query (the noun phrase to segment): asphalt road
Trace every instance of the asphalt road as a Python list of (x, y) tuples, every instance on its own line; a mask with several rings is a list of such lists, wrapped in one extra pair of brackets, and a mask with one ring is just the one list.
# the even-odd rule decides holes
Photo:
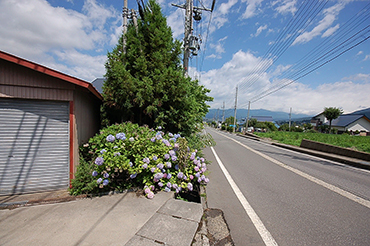
[(370, 172), (330, 161), (280, 148), (212, 129), (207, 127), (206, 131), (212, 135), (217, 145), (204, 151), (206, 158), (213, 163), (209, 166), (209, 172), (210, 182), (207, 186), (207, 201), (208, 207), (222, 209), (235, 245), (370, 245)]

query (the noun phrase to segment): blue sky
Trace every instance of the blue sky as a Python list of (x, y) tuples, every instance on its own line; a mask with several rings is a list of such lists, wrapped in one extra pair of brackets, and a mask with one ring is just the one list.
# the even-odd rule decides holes
[[(194, 25), (194, 34), (202, 37), (202, 43), (199, 55), (190, 60), (189, 74), (211, 90), (210, 96), (214, 97), (214, 102), (210, 103), (211, 108), (221, 108), (225, 101), (225, 108), (233, 108), (235, 100), (235, 89), (238, 84), (238, 108), (247, 108), (250, 100), (252, 109), (263, 109), (288, 112), (292, 107), (293, 113), (318, 114), (326, 107), (341, 107), (346, 113), (370, 107), (370, 39), (364, 40), (369, 37), (370, 11), (369, 1), (333, 0), (312, 0), (304, 2), (299, 0), (217, 0), (213, 14), (203, 11), (202, 20)], [(122, 14), (123, 0), (1, 0), (0, 5), (2, 12), (0, 19), (0, 50), (13, 54), (90, 82), (105, 74), (106, 53), (114, 48), (122, 31)], [(184, 10), (171, 6), (171, 3), (182, 5), (186, 0), (158, 0), (176, 39), (182, 40), (184, 29)], [(308, 64), (324, 54), (331, 54), (310, 68), (314, 69), (322, 63), (328, 63), (298, 80), (292, 81), (311, 70), (299, 70), (299, 64)], [(195, 6), (211, 7), (212, 0), (194, 1)], [(136, 0), (128, 0), (128, 9), (137, 9)], [(347, 49), (349, 50), (332, 61), (327, 62)], [(271, 88), (277, 88), (276, 92), (269, 94)], [(263, 65), (267, 69), (257, 69)]]

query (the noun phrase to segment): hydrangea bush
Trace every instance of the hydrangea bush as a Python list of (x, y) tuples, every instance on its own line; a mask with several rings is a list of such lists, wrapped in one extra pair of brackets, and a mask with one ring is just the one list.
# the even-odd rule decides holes
[(190, 147), (187, 140), (179, 134), (167, 133), (160, 127), (156, 130), (144, 126), (140, 127), (136, 124), (128, 122), (126, 123), (113, 125), (104, 129), (81, 148), (81, 152), (84, 159), (90, 163), (90, 167), (93, 185), (98, 190), (122, 190), (131, 187), (142, 187), (146, 197), (153, 198), (156, 190), (173, 191), (177, 193), (191, 191), (197, 187), (207, 184), (209, 180), (206, 175), (207, 173), (207, 165), (205, 160), (197, 150)]

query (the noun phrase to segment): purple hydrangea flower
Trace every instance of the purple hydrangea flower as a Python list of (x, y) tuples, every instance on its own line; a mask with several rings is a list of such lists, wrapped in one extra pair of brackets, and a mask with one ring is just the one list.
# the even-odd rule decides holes
[(206, 175), (202, 175), (201, 177), (201, 181), (202, 179), (204, 181), (206, 177), (204, 176)]
[(98, 172), (97, 171), (93, 171), (92, 173), (92, 177), (93, 175), (94, 177), (98, 175)]
[(133, 173), (135, 174), (131, 174), (130, 177), (132, 179), (133, 179), (137, 177), (137, 173)]
[(163, 163), (159, 163), (158, 165), (157, 163), (157, 166), (159, 169), (163, 169), (164, 168), (164, 164)]
[[(175, 143), (174, 146), (175, 149), (178, 149), (179, 148), (179, 144), (178, 143)], [(176, 138), (175, 141), (176, 142)]]
[(169, 182), (165, 185), (170, 188), (172, 187), (172, 184)]
[(108, 179), (104, 179), (103, 182), (104, 187), (105, 186), (108, 185), (109, 181)]
[(175, 134), (174, 137), (177, 138), (181, 137), (181, 135), (179, 134)]
[(170, 173), (167, 174), (167, 179), (170, 179), (172, 176), (172, 174)]
[(197, 166), (195, 166), (194, 169), (197, 173), (199, 171), (199, 167)]
[(178, 189), (178, 185), (177, 184), (173, 184), (172, 186), (174, 189)]
[(135, 141), (136, 140), (132, 137), (130, 137), (129, 140), (131, 142)]
[(193, 175), (189, 175), (190, 180), (193, 180), (194, 178), (194, 176)]
[(193, 186), (192, 183), (188, 183), (187, 186), (188, 190), (191, 191), (193, 190)]
[(163, 139), (162, 138), (162, 135), (157, 133), (156, 135), (156, 139), (159, 140)]
[(175, 156), (176, 154), (177, 153), (173, 150), (170, 150), (169, 152), (170, 156)]
[(171, 168), (172, 166), (171, 162), (167, 162), (165, 163), (167, 168)]
[(196, 166), (198, 164), (198, 160), (194, 159), (193, 162)]
[(209, 178), (205, 178), (204, 182), (207, 183), (209, 182)]
[(201, 170), (203, 173), (207, 170), (204, 166)]
[(194, 152), (190, 157), (190, 159), (192, 162), (195, 158)]
[(181, 179), (184, 177), (184, 174), (181, 172), (179, 172), (177, 176), (180, 180)]
[(104, 178), (108, 178), (109, 176), (109, 174), (108, 173), (104, 173), (103, 176)]
[(110, 135), (107, 136), (106, 141), (110, 142), (114, 142), (115, 141), (115, 137), (114, 136), (110, 134)]
[(164, 173), (163, 176), (163, 178), (167, 178), (167, 173)]
[(150, 169), (152, 173), (154, 173), (156, 169), (157, 168), (153, 167)]
[(183, 180), (187, 180), (187, 176), (184, 175)]
[(166, 192), (170, 192), (172, 190), (170, 188), (166, 186), (164, 190)]
[(151, 185), (150, 188), (153, 192), (155, 190), (155, 186), (153, 185)]
[(172, 162), (173, 161), (176, 161), (177, 159), (177, 155), (176, 157), (175, 155), (171, 157)]
[(133, 164), (130, 160), (129, 165), (131, 168), (133, 165)]
[(157, 129), (160, 130), (163, 128), (160, 126), (158, 126)]
[(103, 149), (99, 152), (102, 154), (103, 154), (107, 151), (104, 149)]
[(158, 158), (158, 157), (154, 155), (152, 158), (155, 162)]
[(164, 157), (167, 161), (170, 157), (170, 155), (169, 154), (165, 154)]
[(95, 161), (95, 164), (99, 166), (103, 164), (104, 162), (104, 161), (103, 157), (97, 157)]
[(117, 146), (112, 147), (115, 149), (116, 149), (119, 147)]
[(148, 165), (146, 163), (142, 165), (143, 170), (144, 169), (147, 169), (148, 167)]
[(120, 152), (116, 152), (115, 154), (114, 152), (114, 156), (120, 156), (122, 154)]
[(205, 161), (205, 160), (202, 156), (202, 158), (200, 158), (200, 160), (203, 164)]
[(168, 133), (168, 135), (171, 139), (174, 135), (172, 133)]
[(98, 184), (102, 182), (102, 178), (98, 178), (97, 181)]
[(161, 182), (159, 182), (158, 185), (159, 187), (163, 187), (165, 185)]
[(200, 183), (202, 182), (202, 179), (200, 178), (199, 177), (197, 181), (199, 182), (197, 183)]
[(155, 136), (154, 138), (153, 136), (151, 139), (152, 142), (155, 142), (156, 140)]
[(163, 174), (161, 173), (156, 173), (154, 176), (155, 179), (160, 180), (162, 177), (163, 179)]
[(148, 186), (147, 189), (146, 187), (144, 191), (145, 193), (146, 194), (147, 194), (151, 192), (150, 188)]
[(200, 173), (198, 171), (195, 175), (195, 177), (200, 178)]
[(145, 157), (142, 161), (145, 163), (149, 164), (150, 163), (150, 159), (146, 157), (146, 159)]
[(125, 134), (123, 133), (117, 133), (116, 135), (116, 139), (123, 140), (127, 139), (126, 138)]

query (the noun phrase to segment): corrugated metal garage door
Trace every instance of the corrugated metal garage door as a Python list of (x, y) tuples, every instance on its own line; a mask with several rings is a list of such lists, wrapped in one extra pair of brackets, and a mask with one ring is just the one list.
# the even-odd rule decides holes
[(69, 102), (63, 102), (8, 99), (0, 98), (0, 194), (12, 194), (55, 189), (68, 187), (69, 178)]

